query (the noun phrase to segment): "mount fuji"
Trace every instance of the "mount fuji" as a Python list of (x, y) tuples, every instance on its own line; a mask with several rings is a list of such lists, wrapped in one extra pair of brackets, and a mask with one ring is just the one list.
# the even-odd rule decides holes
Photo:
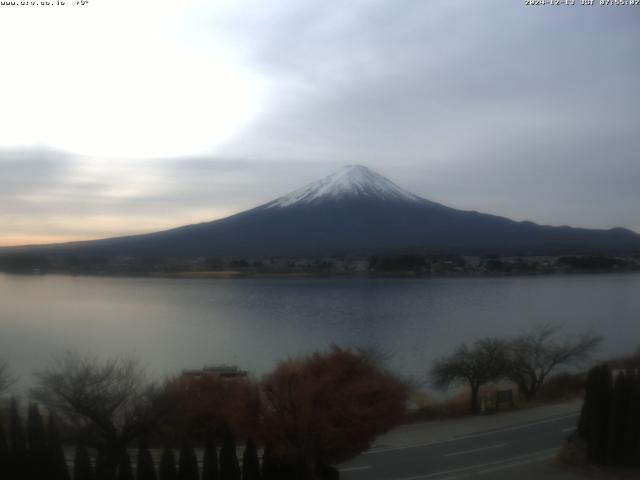
[(28, 250), (49, 254), (188, 258), (207, 257), (308, 256), (404, 252), (440, 252), (470, 254), (544, 254), (640, 251), (640, 235), (622, 228), (602, 230), (544, 226), (476, 212), (454, 209), (422, 198), (404, 190), (386, 178), (363, 166), (347, 166), (335, 173), (261, 206), (218, 220), (155, 233), (93, 241), (33, 247)]

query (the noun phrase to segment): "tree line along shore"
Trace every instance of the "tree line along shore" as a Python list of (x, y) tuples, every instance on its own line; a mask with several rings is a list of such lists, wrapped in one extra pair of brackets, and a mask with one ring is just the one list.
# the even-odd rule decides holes
[(177, 278), (232, 278), (270, 276), (304, 277), (309, 276), (353, 276), (392, 277), (513, 275), (575, 273), (629, 272), (640, 271), (640, 255), (628, 255), (622, 256), (598, 254), (533, 256), (521, 255), (501, 256), (497, 255), (410, 254), (362, 255), (347, 255), (306, 258), (273, 257), (263, 258), (209, 258), (179, 259), (148, 257), (50, 256), (28, 253), (13, 253), (0, 256), (0, 271), (11, 273), (35, 274), (54, 273), (89, 275), (124, 275), (157, 276)]

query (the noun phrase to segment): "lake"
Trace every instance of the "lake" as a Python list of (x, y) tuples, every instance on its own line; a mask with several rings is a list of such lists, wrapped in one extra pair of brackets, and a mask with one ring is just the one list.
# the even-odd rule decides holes
[(514, 335), (536, 324), (551, 322), (562, 324), (569, 335), (590, 330), (607, 335), (599, 353), (601, 357), (628, 352), (640, 346), (640, 274), (573, 275), (479, 278), (376, 279), (357, 278), (253, 279), (220, 279), (206, 280), (55, 276), (13, 276), (0, 274), (0, 357), (8, 360), (27, 386), (32, 372), (45, 366), (54, 354), (70, 349), (99, 355), (132, 354), (138, 356), (153, 376), (220, 363), (235, 364), (258, 375), (268, 372), (282, 359), (335, 345), (376, 346), (393, 355), (390, 362), (392, 368), (421, 381), (435, 358), (450, 352), (458, 343), (486, 335)]

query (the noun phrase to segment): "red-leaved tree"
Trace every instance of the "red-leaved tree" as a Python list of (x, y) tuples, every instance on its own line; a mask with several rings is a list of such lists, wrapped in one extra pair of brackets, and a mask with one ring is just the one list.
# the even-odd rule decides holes
[(263, 381), (263, 420), (262, 439), (281, 460), (297, 468), (297, 478), (314, 479), (322, 466), (347, 461), (369, 448), (376, 437), (397, 425), (404, 415), (407, 396), (407, 387), (389, 372), (385, 370), (368, 354), (334, 347), (328, 353), (316, 353), (306, 357), (284, 361)]
[(248, 377), (230, 378), (221, 378), (206, 375), (198, 376), (183, 375), (167, 382), (165, 391), (176, 405), (180, 405), (179, 412), (173, 419), (173, 426), (182, 434), (188, 433), (202, 435), (210, 429), (220, 432), (223, 426), (228, 426), (237, 437), (242, 438), (253, 437), (260, 428), (261, 421), (260, 414), (261, 410), (259, 386)]

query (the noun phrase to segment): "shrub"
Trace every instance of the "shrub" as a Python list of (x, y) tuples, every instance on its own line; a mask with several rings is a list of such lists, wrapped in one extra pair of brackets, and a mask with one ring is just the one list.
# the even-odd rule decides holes
[(339, 463), (350, 459), (368, 449), (375, 438), (399, 423), (404, 418), (407, 395), (407, 387), (383, 368), (369, 355), (335, 347), (329, 353), (315, 353), (310, 356), (283, 362), (265, 379), (263, 387), (265, 411), (264, 436), (271, 449), (270, 455), (303, 469), (306, 473), (298, 473), (300, 478), (311, 477), (318, 465)]
[(588, 372), (584, 402), (578, 426), (578, 434), (586, 443), (588, 459), (597, 464), (614, 465), (630, 465), (639, 463), (640, 453), (640, 435), (637, 430), (640, 425), (640, 374), (634, 370), (617, 373), (614, 383), (612, 372), (606, 364), (594, 368)]

